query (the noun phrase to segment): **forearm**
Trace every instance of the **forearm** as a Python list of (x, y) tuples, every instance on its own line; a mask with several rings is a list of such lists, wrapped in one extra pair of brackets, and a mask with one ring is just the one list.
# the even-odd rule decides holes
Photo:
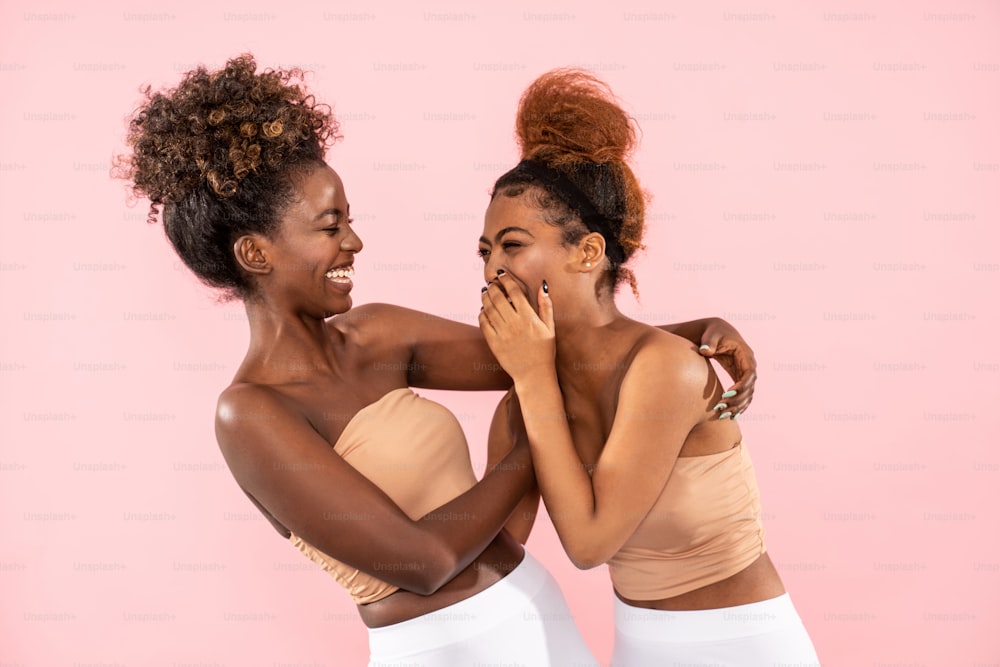
[(449, 581), (462, 571), (485, 550), (504, 526), (533, 483), (530, 454), (526, 448), (522, 447), (513, 450), (489, 470), (482, 480), (468, 491), (423, 516), (416, 524), (444, 546), (431, 565), (428, 574), (428, 590), (419, 592), (426, 594), (432, 593)]
[(566, 417), (564, 404), (554, 371), (550, 374), (538, 373), (528, 380), (515, 381), (515, 389), (518, 395), (531, 449), (537, 483), (553, 524), (568, 555), (578, 567), (589, 567), (597, 564), (589, 561), (597, 540), (597, 503), (591, 478), (576, 452)]
[(397, 328), (403, 328), (409, 332), (411, 357), (408, 366), (408, 385), (415, 387), (450, 390), (505, 390), (511, 387), (512, 381), (494, 356), (478, 328), (427, 314), (415, 313), (396, 323)]
[(506, 531), (521, 544), (526, 544), (534, 525), (539, 510), (540, 496), (538, 487), (535, 483), (518, 504), (512, 516), (505, 525)]

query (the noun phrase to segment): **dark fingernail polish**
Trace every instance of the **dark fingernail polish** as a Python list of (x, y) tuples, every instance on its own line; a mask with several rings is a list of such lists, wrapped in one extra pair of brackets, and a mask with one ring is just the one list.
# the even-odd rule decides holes
[(488, 290), (488, 286), (484, 286), (483, 288), (482, 286), (481, 292), (484, 293)]
[(547, 284), (547, 281), (543, 280), (542, 283), (542, 288), (544, 293), (547, 294), (549, 293), (549, 288)]
[(497, 271), (497, 276), (504, 275), (505, 273), (506, 272), (502, 269), (501, 269)]

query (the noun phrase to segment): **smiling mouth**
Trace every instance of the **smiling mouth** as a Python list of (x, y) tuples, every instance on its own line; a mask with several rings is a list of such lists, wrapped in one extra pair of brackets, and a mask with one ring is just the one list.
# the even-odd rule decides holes
[(332, 282), (345, 284), (350, 283), (354, 274), (354, 270), (353, 266), (330, 269), (325, 275), (326, 278)]

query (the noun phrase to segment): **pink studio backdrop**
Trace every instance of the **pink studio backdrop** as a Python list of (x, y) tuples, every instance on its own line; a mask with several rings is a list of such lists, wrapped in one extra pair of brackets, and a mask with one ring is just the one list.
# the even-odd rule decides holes
[[(172, 85), (191, 67), (251, 50), (262, 65), (304, 66), (316, 96), (335, 105), (346, 137), (328, 156), (344, 179), (366, 248), (357, 261), (355, 302), (388, 301), (474, 323), (482, 277), (475, 249), (490, 183), (517, 160), (511, 130), (518, 95), (535, 76), (557, 65), (588, 66), (608, 80), (643, 128), (635, 169), (652, 195), (646, 253), (635, 262), (643, 299), (621, 295), (622, 309), (652, 323), (721, 315), (737, 325), (756, 349), (761, 372), (755, 402), (742, 423), (761, 484), (770, 551), (826, 665), (1000, 665), (1000, 451), (987, 429), (1000, 395), (998, 214), (1000, 210), (1000, 9), (995, 2), (811, 3), (607, 3), (593, 8), (516, 0), (480, 8), (453, 3), (243, 3), (227, 8), (210, 3), (139, 4), (121, 1), (86, 9), (73, 2), (6, 2), (0, 13), (0, 290), (0, 665), (363, 665), (367, 639), (345, 592), (273, 533), (232, 481), (213, 440), (213, 403), (245, 353), (248, 328), (240, 305), (220, 305), (179, 264), (158, 227), (145, 224), (146, 205), (127, 206), (125, 186), (107, 175), (141, 84)], [(607, 661), (612, 641), (610, 587), (605, 568), (576, 572), (562, 553), (549, 523), (541, 522), (528, 545), (556, 574), (595, 654)], [(458, 414), (481, 470), (486, 429), (497, 395), (434, 394)]]

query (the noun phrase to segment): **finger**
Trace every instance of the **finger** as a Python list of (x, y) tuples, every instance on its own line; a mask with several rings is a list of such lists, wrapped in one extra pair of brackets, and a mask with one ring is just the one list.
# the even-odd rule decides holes
[(755, 378), (755, 374), (750, 374), (743, 380), (733, 385), (722, 394), (718, 403), (715, 407), (716, 414), (721, 418), (735, 418), (747, 410), (753, 398)]
[(488, 315), (495, 328), (508, 321), (514, 314), (513, 308), (507, 300), (500, 287), (492, 282), (482, 294), (482, 299), (483, 311)]
[(479, 325), (483, 333), (488, 345), (492, 346), (492, 342), (496, 336), (496, 329), (490, 320), (488, 315), (486, 312), (484, 307), (480, 312), (478, 316)]
[(711, 357), (719, 353), (718, 348), (722, 338), (721, 334), (716, 333), (706, 332), (706, 334), (702, 339), (699, 351), (703, 356)]
[(537, 295), (539, 307), (538, 315), (550, 332), (554, 332), (555, 327), (554, 320), (554, 308), (549, 293), (547, 281), (543, 280)]
[(713, 336), (716, 339), (708, 350), (698, 349), (702, 354), (708, 356), (719, 364), (726, 372), (734, 382), (738, 382), (745, 377), (748, 371), (752, 371), (755, 367), (755, 363), (747, 363), (742, 354), (742, 349), (727, 339)]
[(734, 415), (738, 416), (748, 409), (754, 397), (755, 385), (757, 377), (755, 372), (751, 372), (745, 379), (735, 385), (738, 389), (737, 400), (734, 404)]
[(516, 280), (506, 273), (501, 273), (497, 275), (497, 281), (500, 285), (505, 293), (515, 311), (520, 313), (524, 313), (531, 309), (527, 297)]

